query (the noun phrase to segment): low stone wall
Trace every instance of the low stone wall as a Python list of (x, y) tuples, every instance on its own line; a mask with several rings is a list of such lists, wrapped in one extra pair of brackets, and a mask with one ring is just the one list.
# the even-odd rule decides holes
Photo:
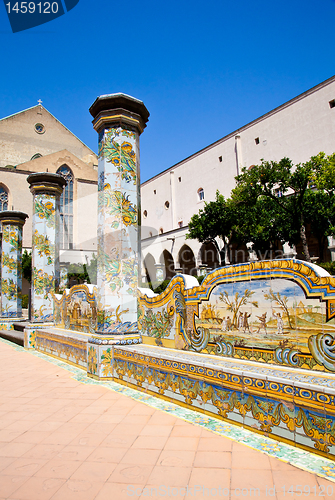
[(149, 346), (142, 345), (129, 348), (114, 346), (106, 363), (110, 368), (108, 376), (121, 383), (178, 404), (224, 420), (270, 437), (330, 458), (335, 459), (335, 378), (329, 375), (291, 368), (272, 368), (271, 366), (232, 360)]

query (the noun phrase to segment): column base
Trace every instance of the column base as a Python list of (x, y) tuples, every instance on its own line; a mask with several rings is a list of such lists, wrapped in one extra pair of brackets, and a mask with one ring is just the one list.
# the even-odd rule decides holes
[(11, 317), (9, 318), (0, 318), (0, 330), (13, 330), (14, 328), (14, 324), (19, 322), (23, 322), (26, 321), (26, 318), (22, 317)]
[(36, 330), (38, 330), (50, 327), (54, 327), (54, 322), (47, 322), (43, 323), (39, 322), (33, 323), (35, 322), (30, 322), (25, 326), (24, 333), (24, 348), (29, 349), (35, 349), (36, 341)]
[(88, 377), (96, 379), (113, 380), (113, 372), (114, 368), (113, 357), (113, 346), (120, 345), (124, 346), (143, 343), (140, 333), (134, 333), (132, 334), (121, 335), (105, 334), (106, 335), (97, 334), (88, 339), (87, 346), (87, 373)]

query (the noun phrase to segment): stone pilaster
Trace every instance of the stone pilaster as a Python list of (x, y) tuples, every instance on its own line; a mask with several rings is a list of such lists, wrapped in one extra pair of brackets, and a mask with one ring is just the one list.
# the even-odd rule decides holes
[(24, 213), (15, 211), (4, 211), (0, 213), (0, 220), (2, 227), (2, 241), (1, 264), (1, 303), (0, 324), (2, 329), (12, 329), (14, 322), (22, 320), (22, 232), (23, 226), (28, 215)]
[(139, 137), (146, 125), (149, 114), (143, 102), (123, 94), (113, 94), (98, 97), (89, 110), (94, 118), (93, 125), (99, 136), (98, 199), (98, 274), (97, 278), (98, 298), (98, 318), (96, 335), (89, 341), (93, 344), (128, 344), (142, 342), (137, 327), (137, 292), (140, 261), (140, 181), (139, 158)]
[(59, 230), (59, 199), (66, 181), (62, 176), (56, 174), (46, 173), (36, 173), (29, 176), (27, 180), (30, 185), (30, 189), (33, 195), (32, 248), (32, 292), (31, 297), (32, 317), (32, 321), (37, 323), (53, 321), (53, 299), (52, 295), (55, 291), (59, 283), (59, 244), (58, 240)]

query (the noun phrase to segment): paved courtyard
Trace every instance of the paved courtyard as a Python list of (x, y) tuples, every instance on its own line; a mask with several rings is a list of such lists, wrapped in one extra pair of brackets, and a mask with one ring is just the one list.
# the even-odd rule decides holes
[[(68, 370), (43, 355), (35, 355), (5, 341), (0, 341), (0, 475), (0, 499), (31, 500), (106, 500), (176, 498), (180, 499), (241, 498), (276, 499), (298, 499), (334, 498), (335, 494), (335, 483), (208, 430), (202, 426), (189, 422), (102, 385), (85, 383)], [(319, 459), (311, 455), (312, 462)]]

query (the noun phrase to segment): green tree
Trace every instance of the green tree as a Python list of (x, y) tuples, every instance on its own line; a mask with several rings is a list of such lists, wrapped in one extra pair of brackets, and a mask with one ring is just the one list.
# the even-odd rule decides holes
[(196, 239), (200, 242), (206, 242), (211, 241), (216, 247), (220, 255), (221, 255), (216, 239), (218, 236), (225, 243), (225, 238), (231, 239), (233, 231), (233, 215), (223, 195), (216, 191), (216, 200), (206, 203), (204, 209), (200, 209), (199, 213), (192, 216), (188, 226), (190, 228), (185, 238)]
[(22, 276), (30, 283), (31, 283), (32, 271), (32, 257), (31, 252), (28, 253), (26, 249), (25, 249), (22, 255)]
[(257, 165), (248, 170), (245, 167), (242, 172), (236, 179), (238, 184), (237, 189), (232, 191), (232, 199), (239, 198), (243, 195), (244, 200), (255, 203), (259, 200), (265, 199), (273, 201), (272, 205), (276, 208), (276, 215), (281, 221), (276, 220), (279, 231), (278, 236), (294, 245), (301, 241), (305, 258), (309, 262), (311, 261), (306, 234), (305, 208), (306, 194), (309, 189), (312, 177), (314, 167), (313, 162), (308, 162), (303, 164), (299, 164), (295, 167), (290, 159), (284, 158), (278, 162), (270, 161), (262, 161), (261, 165)]

